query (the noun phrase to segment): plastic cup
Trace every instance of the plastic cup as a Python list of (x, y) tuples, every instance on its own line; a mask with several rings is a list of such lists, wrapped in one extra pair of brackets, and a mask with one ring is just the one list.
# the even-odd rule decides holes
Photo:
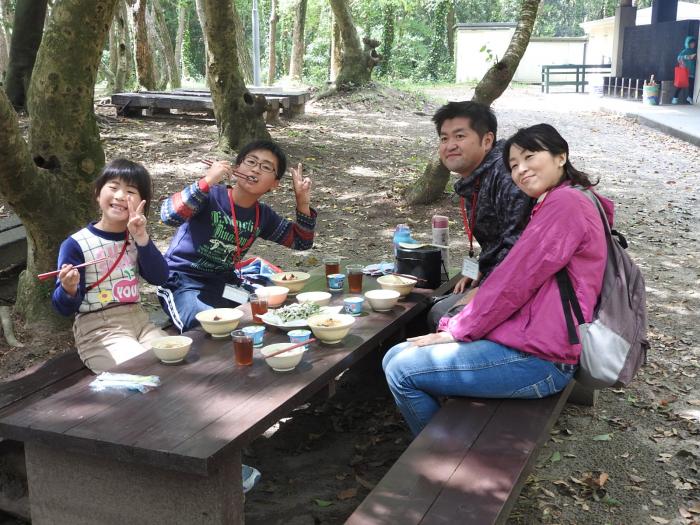
[(364, 298), (362, 297), (348, 297), (344, 299), (344, 307), (346, 312), (351, 315), (355, 316), (359, 316), (362, 312), (363, 308)]
[(345, 280), (345, 274), (339, 273), (331, 274), (327, 277), (329, 291), (334, 292), (342, 292), (344, 288)]
[(253, 326), (245, 326), (240, 330), (253, 339), (253, 347), (261, 347), (263, 344), (264, 335), (265, 331), (265, 326), (259, 326), (255, 325)]
[(358, 264), (351, 264), (346, 266), (346, 270), (348, 283), (349, 293), (362, 293), (363, 271), (363, 266)]
[(327, 278), (332, 274), (336, 274), (340, 273), (340, 256), (326, 256), (323, 260), (325, 267), (325, 274)]
[[(291, 330), (288, 334), (291, 343), (297, 343), (307, 341), (311, 336), (311, 331), (304, 329), (300, 329), (296, 330)], [(308, 350), (308, 344), (303, 347), (304, 350)]]
[(253, 338), (248, 335), (242, 330), (236, 330), (231, 333), (233, 341), (235, 363), (240, 366), (248, 366), (253, 364)]
[(257, 324), (264, 324), (260, 316), (265, 314), (268, 310), (268, 303), (266, 298), (255, 294), (251, 294), (249, 299), (252, 314), (253, 322)]

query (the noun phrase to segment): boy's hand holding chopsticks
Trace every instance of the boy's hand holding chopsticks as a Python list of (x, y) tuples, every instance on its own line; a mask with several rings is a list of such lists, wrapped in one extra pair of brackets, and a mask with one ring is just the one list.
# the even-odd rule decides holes
[(206, 159), (202, 159), (201, 162), (209, 168), (205, 175), (207, 182), (210, 186), (214, 185), (225, 179), (229, 180), (233, 177), (246, 179), (254, 183), (258, 181), (257, 177), (243, 174), (234, 169), (228, 161), (213, 161)]

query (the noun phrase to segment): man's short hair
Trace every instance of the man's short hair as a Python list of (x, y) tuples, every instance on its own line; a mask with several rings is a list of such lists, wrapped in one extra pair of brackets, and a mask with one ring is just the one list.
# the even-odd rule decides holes
[(481, 140), (487, 132), (493, 132), (495, 142), (497, 134), (497, 120), (495, 115), (491, 108), (483, 104), (471, 101), (454, 101), (446, 104), (439, 108), (431, 119), (436, 125), (438, 135), (440, 135), (442, 126), (445, 120), (461, 117), (469, 119), (471, 128), (479, 135)]

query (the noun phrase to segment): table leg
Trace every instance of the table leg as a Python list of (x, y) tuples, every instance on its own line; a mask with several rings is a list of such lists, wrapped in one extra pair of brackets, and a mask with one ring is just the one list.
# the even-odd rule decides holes
[(223, 524), (242, 525), (244, 521), (240, 452), (235, 452), (221, 464), (217, 470), (207, 477), (132, 463), (121, 462), (95, 456), (71, 452), (34, 443), (26, 443), (25, 447), (32, 525), (80, 525), (84, 524), (121, 525), (128, 523), (169, 524)]

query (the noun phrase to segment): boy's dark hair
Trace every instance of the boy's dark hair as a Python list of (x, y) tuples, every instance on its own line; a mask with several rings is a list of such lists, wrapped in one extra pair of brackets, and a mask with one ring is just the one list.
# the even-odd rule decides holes
[(272, 153), (276, 157), (278, 162), (276, 177), (277, 181), (281, 179), (287, 168), (287, 159), (285, 153), (277, 144), (272, 141), (266, 140), (255, 140), (245, 145), (239, 152), (234, 163), (239, 166), (245, 157), (253, 151), (258, 150), (266, 150)]
[(506, 167), (510, 167), (510, 149), (514, 144), (525, 150), (532, 152), (546, 151), (553, 155), (565, 154), (564, 175), (559, 183), (568, 180), (574, 185), (579, 185), (586, 188), (596, 185), (598, 181), (592, 182), (589, 175), (573, 167), (570, 161), (569, 148), (568, 143), (552, 125), (542, 123), (525, 128), (521, 128), (505, 142), (502, 154), (503, 162)]
[(445, 120), (461, 117), (466, 118), (470, 120), (470, 127), (478, 134), (480, 139), (483, 139), (484, 135), (489, 132), (493, 133), (495, 142), (497, 135), (497, 120), (495, 115), (491, 108), (483, 104), (471, 101), (454, 101), (446, 104), (439, 108), (431, 119), (436, 125), (438, 135), (440, 135), (442, 126)]
[(142, 164), (123, 158), (119, 158), (111, 161), (105, 166), (94, 183), (95, 193), (95, 197), (98, 197), (103, 187), (110, 181), (116, 179), (121, 179), (126, 184), (135, 186), (138, 189), (141, 199), (146, 201), (144, 214), (148, 215), (150, 205), (153, 195), (153, 189), (152, 180), (150, 174)]

